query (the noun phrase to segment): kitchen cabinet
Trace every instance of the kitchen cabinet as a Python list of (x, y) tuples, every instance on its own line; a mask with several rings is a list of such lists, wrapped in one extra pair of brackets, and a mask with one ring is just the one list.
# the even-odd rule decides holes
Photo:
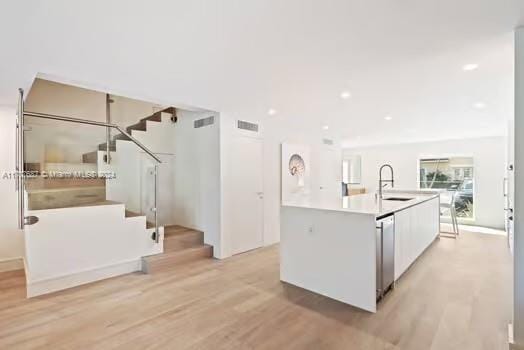
[(415, 206), (410, 207), (395, 213), (395, 280), (397, 280), (425, 250), (432, 243), (439, 233), (439, 198), (435, 198)]

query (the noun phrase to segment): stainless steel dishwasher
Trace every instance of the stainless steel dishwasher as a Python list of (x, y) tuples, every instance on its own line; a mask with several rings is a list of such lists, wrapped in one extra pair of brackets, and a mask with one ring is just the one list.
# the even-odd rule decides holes
[(376, 228), (376, 278), (377, 300), (381, 300), (389, 290), (393, 289), (394, 283), (394, 262), (395, 240), (395, 225), (394, 216), (392, 213), (391, 215), (384, 217), (378, 219)]

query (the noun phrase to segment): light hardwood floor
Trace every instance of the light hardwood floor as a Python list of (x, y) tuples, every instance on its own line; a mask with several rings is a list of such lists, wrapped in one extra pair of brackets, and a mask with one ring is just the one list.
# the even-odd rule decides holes
[(507, 326), (511, 316), (511, 259), (503, 236), (465, 233), (457, 240), (443, 238), (436, 241), (402, 278), (395, 291), (387, 297), (376, 314), (371, 314), (280, 282), (278, 270), (278, 245), (261, 249), (223, 261), (207, 260), (176, 270), (150, 275), (136, 273), (29, 300), (25, 299), (24, 278), (20, 272), (0, 273), (0, 349), (316, 349), (371, 349), (492, 350), (507, 349)]

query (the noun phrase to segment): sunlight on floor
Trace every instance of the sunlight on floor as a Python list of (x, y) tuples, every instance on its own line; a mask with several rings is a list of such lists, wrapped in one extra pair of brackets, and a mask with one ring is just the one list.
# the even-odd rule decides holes
[[(501, 235), (506, 236), (506, 231), (490, 228), (477, 226), (465, 225), (459, 225), (459, 231), (462, 232), (467, 231), (465, 232), (477, 233), (488, 234)], [(452, 230), (452, 224), (442, 223), (441, 226), (441, 231), (444, 232), (444, 231), (451, 232)]]

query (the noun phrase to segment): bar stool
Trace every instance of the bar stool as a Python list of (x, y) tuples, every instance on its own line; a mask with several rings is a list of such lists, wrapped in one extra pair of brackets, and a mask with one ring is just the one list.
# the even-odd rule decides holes
[[(449, 211), (451, 219), (452, 227), (453, 232), (444, 231), (440, 231), (441, 234), (451, 234), (455, 239), (459, 234), (459, 229), (456, 212), (455, 203), (457, 192), (458, 191), (452, 190), (447, 192), (445, 195), (441, 195), (440, 202), (440, 218)], [(444, 199), (443, 197), (447, 197)]]

